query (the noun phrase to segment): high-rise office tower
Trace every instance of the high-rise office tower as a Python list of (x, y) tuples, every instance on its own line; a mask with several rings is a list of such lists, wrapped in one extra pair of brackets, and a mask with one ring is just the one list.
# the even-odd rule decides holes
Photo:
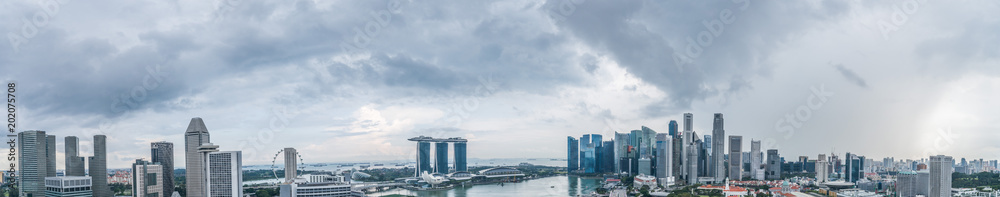
[(750, 171), (752, 179), (759, 180), (764, 180), (764, 169), (762, 168), (762, 164), (763, 160), (760, 148), (761, 144), (761, 140), (751, 140), (750, 164)]
[(168, 191), (164, 186), (161, 178), (164, 171), (163, 167), (157, 163), (141, 160), (143, 159), (136, 159), (132, 166), (132, 197), (164, 197), (169, 195), (166, 193), (172, 193), (172, 190)]
[(285, 169), (284, 173), (285, 177), (285, 183), (293, 183), (295, 178), (297, 177), (297, 168), (298, 170), (297, 161), (297, 150), (291, 147), (287, 147), (283, 149), (284, 157), (284, 165)]
[(672, 156), (672, 172), (673, 176), (679, 177), (683, 175), (683, 163), (684, 158), (683, 149), (684, 143), (683, 139), (682, 132), (678, 132), (677, 134), (672, 136), (671, 142), (672, 148), (671, 152)]
[(646, 175), (651, 175), (652, 173), (651, 171), (653, 167), (652, 163), (652, 159), (649, 157), (643, 157), (638, 160), (639, 165), (638, 166), (639, 170), (637, 174)]
[(725, 166), (724, 168), (725, 141), (724, 118), (722, 113), (714, 113), (713, 127), (713, 131), (711, 143), (713, 147), (712, 152), (712, 158), (710, 162), (711, 170), (709, 174), (715, 178), (714, 182), (721, 182), (725, 180)]
[[(702, 140), (700, 139), (695, 142), (696, 147), (698, 147), (698, 173), (700, 177), (710, 177), (715, 178), (709, 175), (711, 167), (709, 166), (710, 160), (710, 151), (708, 150), (708, 146), (712, 142), (708, 139)], [(704, 137), (710, 138), (710, 135), (704, 135)]]
[(208, 197), (220, 197), (243, 196), (242, 183), (242, 156), (241, 151), (218, 151), (219, 146), (209, 143), (199, 147), (199, 153), (203, 154), (203, 166), (206, 166), (203, 170), (205, 177), (204, 184), (205, 192)]
[(207, 181), (208, 191), (209, 197), (218, 197), (243, 196), (242, 181), (242, 151), (220, 151), (218, 152), (213, 152), (208, 154), (208, 163), (205, 165), (209, 167), (206, 176), (210, 178)]
[(616, 167), (614, 165), (616, 160), (614, 156), (615, 150), (614, 141), (604, 141), (602, 146), (603, 152), (603, 158), (601, 158), (602, 166), (603, 169), (600, 171), (603, 173), (613, 173), (616, 171), (614, 167)]
[(730, 180), (742, 180), (742, 147), (742, 136), (731, 135), (729, 138), (730, 143), (729, 144), (729, 177)]
[(614, 146), (614, 156), (613, 160), (615, 166), (613, 172), (617, 173), (629, 171), (627, 169), (628, 164), (621, 162), (623, 158), (627, 158), (626, 155), (629, 144), (629, 133), (621, 133), (615, 132), (614, 139), (613, 138)]
[(664, 133), (660, 133), (656, 135), (656, 146), (655, 167), (656, 165), (655, 175), (658, 180), (669, 177), (673, 175), (671, 167), (672, 167), (672, 140), (670, 135)]
[(45, 148), (46, 154), (46, 177), (55, 177), (56, 175), (56, 136), (52, 135), (46, 135), (46, 144)]
[(690, 154), (688, 154), (692, 152), (690, 145), (696, 137), (693, 133), (693, 131), (688, 131), (686, 130), (681, 132), (680, 148), (674, 151), (678, 151), (681, 153), (679, 162), (680, 164), (679, 173), (677, 173), (678, 179), (686, 181), (689, 174), (690, 173), (689, 168), (690, 168), (689, 163), (693, 162), (697, 163), (696, 160), (690, 160)]
[(928, 171), (902, 171), (897, 174), (896, 188), (897, 196), (903, 197), (910, 196), (927, 196), (930, 188), (929, 181), (929, 175)]
[(827, 182), (829, 177), (829, 176), (827, 168), (829, 164), (827, 163), (825, 154), (819, 154), (816, 161), (815, 168), (816, 177), (816, 181), (820, 183)]
[(930, 157), (930, 188), (929, 197), (951, 197), (952, 181), (952, 173), (954, 161), (952, 156), (938, 155)]
[(46, 155), (47, 139), (45, 131), (40, 131), (31, 130), (18, 133), (19, 148), (20, 152), (19, 165), (20, 170), (18, 188), (21, 196), (43, 196), (46, 189), (44, 182), (47, 174), (47, 160)]
[(678, 132), (678, 125), (677, 121), (673, 120), (670, 120), (668, 124), (668, 134), (673, 137), (679, 135)]
[(917, 195), (928, 196), (930, 192), (930, 174), (929, 170), (924, 169), (926, 170), (921, 170), (916, 172), (917, 176)]
[(467, 171), (467, 146), (466, 142), (454, 142), (453, 147), (454, 145), (454, 156), (455, 160), (454, 164), (456, 173), (457, 172), (462, 172)]
[(185, 163), (186, 173), (186, 193), (188, 197), (207, 197), (205, 180), (206, 178), (205, 171), (200, 169), (205, 169), (204, 162), (204, 155), (199, 152), (199, 147), (205, 144), (210, 144), (210, 136), (206, 126), (200, 117), (196, 117), (191, 119), (188, 127), (185, 133), (185, 153), (186, 159)]
[(173, 143), (164, 141), (159, 142), (151, 142), (151, 162), (157, 163), (161, 166), (162, 172), (160, 184), (163, 186), (163, 195), (170, 195), (175, 191), (174, 186), (174, 180)]
[(771, 180), (779, 180), (781, 175), (781, 168), (782, 162), (781, 164), (780, 156), (777, 149), (768, 149), (767, 152), (767, 166), (766, 179)]
[(630, 147), (628, 156), (629, 164), (629, 174), (634, 175), (638, 170), (638, 161), (641, 157), (640, 150), (641, 145), (644, 140), (642, 139), (644, 135), (643, 136), (642, 130), (632, 130), (629, 135), (629, 139), (631, 148)]
[(655, 144), (655, 138), (656, 132), (653, 130), (645, 126), (641, 126), (642, 133), (642, 137), (641, 139), (642, 141), (640, 153), (641, 157), (652, 157), (653, 155), (653, 151)]
[(435, 167), (437, 173), (445, 174), (449, 174), (448, 159), (448, 142), (436, 142), (435, 145)]
[(85, 158), (79, 156), (79, 141), (77, 137), (73, 136), (68, 136), (64, 138), (64, 145), (65, 153), (64, 151), (65, 165), (65, 176), (86, 176), (85, 165)]
[(898, 196), (901, 197), (917, 196), (917, 187), (918, 189), (917, 180), (917, 176), (916, 172), (912, 171), (903, 171), (897, 173), (896, 186), (896, 191)]
[(418, 141), (417, 170), (417, 176), (418, 178), (423, 172), (432, 173), (435, 172), (431, 166), (430, 154), (431, 154), (430, 148), (431, 150), (430, 142), (424, 141)]
[(699, 176), (698, 169), (698, 163), (699, 147), (698, 142), (701, 141), (697, 139), (697, 134), (692, 131), (687, 137), (691, 137), (690, 142), (686, 146), (685, 150), (687, 154), (687, 163), (685, 164), (687, 167), (687, 171), (686, 176), (687, 184), (691, 185), (696, 184)]
[(603, 167), (601, 160), (604, 156), (603, 149), (603, 139), (602, 135), (596, 134), (590, 134), (591, 138), (591, 142), (588, 144), (593, 151), (594, 156), (593, 163), (593, 167), (592, 171), (595, 173), (599, 173)]
[(94, 151), (94, 156), (89, 158), (89, 174), (92, 179), (92, 189), (95, 196), (112, 196), (107, 177), (107, 170), (106, 139), (106, 135), (95, 135), (93, 139)]
[(684, 131), (693, 131), (693, 114), (691, 113), (685, 113), (683, 114), (684, 118)]
[(571, 172), (576, 170), (579, 169), (579, 140), (571, 136), (568, 136), (567, 139), (568, 148), (567, 149), (567, 171)]

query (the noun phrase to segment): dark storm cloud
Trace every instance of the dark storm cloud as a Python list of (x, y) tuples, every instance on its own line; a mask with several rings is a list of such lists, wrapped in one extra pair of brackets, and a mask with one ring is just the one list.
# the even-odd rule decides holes
[(866, 81), (852, 70), (849, 69), (840, 64), (833, 65), (843, 77), (851, 83), (858, 86), (863, 88), (867, 88), (868, 86)]
[[(742, 78), (769, 75), (771, 68), (768, 59), (771, 52), (778, 44), (808, 27), (808, 23), (826, 20), (842, 14), (848, 6), (828, 6), (820, 7), (809, 2), (777, 3), (752, 1), (722, 2), (692, 2), (588, 1), (576, 6), (575, 11), (558, 25), (592, 46), (606, 50), (629, 72), (667, 92), (669, 100), (647, 107), (644, 113), (650, 116), (660, 116), (677, 113), (681, 110), (688, 109), (693, 102), (720, 95), (730, 95), (729, 91), (739, 91), (753, 86)], [(690, 49), (698, 53), (688, 53), (687, 61), (677, 61), (675, 54), (685, 55), (691, 47), (699, 50)], [(555, 8), (566, 1), (554, 0), (547, 3)], [(842, 5), (835, 1), (826, 1), (822, 4)], [(705, 34), (701, 45), (696, 39)], [(805, 17), (787, 17), (792, 15)]]

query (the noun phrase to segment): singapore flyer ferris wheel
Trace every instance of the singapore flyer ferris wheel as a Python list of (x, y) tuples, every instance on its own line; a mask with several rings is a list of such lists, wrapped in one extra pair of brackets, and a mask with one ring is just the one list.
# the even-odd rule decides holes
[[(277, 158), (285, 153), (285, 149), (281, 149), (283, 150), (280, 150), (273, 156), (272, 161), (271, 170), (275, 180), (281, 180), (281, 179), (277, 174), (278, 169), (283, 169), (287, 171), (287, 166), (284, 166), (284, 165), (279, 168), (277, 165)], [(292, 149), (295, 155), (295, 158), (297, 158), (298, 162), (297, 168), (290, 170), (296, 170), (296, 174), (300, 174), (297, 172), (301, 171), (303, 172), (305, 171), (305, 167), (301, 154), (297, 152), (299, 151), (294, 151), (294, 149)], [(291, 177), (292, 180), (296, 177)], [(286, 179), (288, 179), (287, 176)]]

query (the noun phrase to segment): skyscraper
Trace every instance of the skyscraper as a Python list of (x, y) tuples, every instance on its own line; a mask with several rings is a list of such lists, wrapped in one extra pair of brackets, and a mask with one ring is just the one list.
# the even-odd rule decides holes
[(283, 151), (284, 155), (285, 181), (287, 183), (292, 183), (297, 176), (297, 153), (296, 149), (290, 147), (286, 147)]
[(45, 131), (28, 130), (18, 133), (19, 148), (20, 152), (19, 165), (20, 170), (19, 181), (19, 190), (21, 196), (43, 196), (46, 189), (44, 182), (47, 174), (47, 160), (46, 155), (47, 139)]
[(449, 174), (448, 159), (448, 142), (436, 142), (435, 145), (435, 167), (437, 173), (445, 174)]
[[(615, 132), (614, 140), (614, 159), (613, 157), (615, 169), (612, 171), (616, 173), (624, 172), (628, 171), (627, 167), (629, 166), (627, 162), (626, 163), (622, 163), (623, 158), (627, 158), (626, 155), (629, 144), (629, 133), (621, 133)], [(624, 161), (628, 161), (627, 159)]]
[(588, 148), (592, 148), (594, 153), (593, 172), (598, 173), (602, 172), (603, 166), (603, 162), (601, 162), (601, 160), (604, 156), (603, 147), (603, 139), (602, 135), (596, 134), (590, 134), (591, 138), (591, 143), (588, 144), (592, 147)]
[(897, 194), (902, 197), (909, 196), (927, 196), (930, 188), (929, 181), (929, 173), (926, 171), (914, 172), (916, 171), (902, 171), (897, 174), (896, 189)]
[(64, 138), (64, 145), (65, 153), (64, 151), (65, 161), (65, 176), (85, 176), (85, 164), (84, 157), (79, 157), (79, 141), (77, 137), (73, 136), (68, 136)]
[(168, 195), (165, 193), (173, 193), (165, 188), (162, 181), (163, 167), (157, 163), (150, 162), (140, 159), (136, 159), (132, 166), (132, 197), (164, 197)]
[(816, 161), (815, 168), (816, 177), (816, 181), (820, 183), (827, 182), (829, 176), (827, 168), (829, 164), (827, 163), (825, 154), (819, 154)]
[(742, 148), (741, 150), (742, 144), (742, 136), (733, 135), (729, 137), (730, 144), (729, 142), (729, 151), (730, 149), (729, 156), (729, 179), (734, 180), (742, 180)]
[(203, 170), (205, 177), (203, 181), (205, 185), (205, 191), (202, 191), (209, 197), (220, 197), (243, 196), (242, 183), (242, 156), (241, 151), (218, 151), (219, 146), (209, 143), (199, 146), (199, 153), (203, 154)]
[(159, 142), (151, 142), (151, 162), (157, 163), (161, 166), (162, 170), (161, 181), (160, 181), (163, 188), (163, 194), (166, 195), (172, 194), (175, 191), (174, 186), (174, 179), (173, 144), (170, 142), (163, 141)]
[(431, 173), (435, 172), (431, 166), (430, 157), (431, 151), (430, 142), (424, 141), (418, 141), (418, 152), (417, 175), (414, 176), (420, 176), (424, 172)]
[(616, 158), (615, 160), (614, 154), (615, 152), (614, 147), (614, 142), (612, 141), (604, 141), (602, 146), (603, 152), (603, 158), (600, 159), (602, 164), (601, 166), (602, 166), (601, 172), (604, 173), (614, 173), (615, 171), (614, 165)]
[(693, 114), (691, 113), (685, 113), (683, 114), (684, 118), (684, 131), (693, 131)]
[(106, 148), (106, 135), (95, 135), (93, 141), (94, 149), (94, 156), (89, 158), (89, 174), (92, 179), (92, 188), (94, 196), (112, 196), (110, 188), (108, 184), (106, 163), (107, 165)]
[(761, 146), (761, 140), (751, 140), (750, 164), (750, 175), (752, 179), (759, 180), (764, 180), (764, 169), (762, 168), (762, 164), (763, 160), (760, 148)]
[(467, 171), (467, 143), (465, 142), (454, 142), (454, 155), (455, 161), (454, 163), (456, 172), (462, 172)]
[(781, 164), (780, 156), (777, 149), (768, 149), (767, 152), (767, 170), (765, 178), (769, 180), (779, 180), (781, 175), (781, 168), (782, 162)]
[(658, 133), (656, 136), (656, 151), (655, 163), (654, 161), (656, 167), (655, 174), (658, 180), (669, 177), (673, 175), (671, 167), (672, 167), (672, 140), (669, 134), (662, 133)]
[(576, 170), (579, 169), (579, 140), (571, 136), (568, 136), (567, 139), (567, 171), (571, 172)]
[(46, 144), (45, 148), (46, 152), (46, 177), (55, 177), (56, 175), (56, 136), (52, 135), (46, 135)]
[(185, 133), (185, 153), (186, 159), (185, 163), (186, 173), (186, 193), (188, 197), (203, 197), (207, 196), (206, 192), (205, 183), (206, 176), (204, 170), (204, 155), (198, 152), (200, 147), (204, 144), (209, 144), (210, 142), (209, 133), (203, 121), (199, 116), (191, 119), (188, 127)]
[(687, 184), (692, 185), (696, 183), (699, 176), (698, 169), (699, 159), (698, 157), (700, 148), (698, 144), (699, 140), (696, 133), (692, 131), (685, 131), (685, 137), (691, 139), (684, 139), (689, 142), (685, 147), (686, 155), (687, 159), (685, 165), (687, 168), (686, 176)]
[(668, 124), (668, 134), (671, 136), (677, 136), (678, 134), (678, 125), (677, 121), (673, 120), (670, 120)]
[(712, 152), (712, 158), (710, 162), (711, 169), (710, 170), (710, 175), (714, 177), (715, 182), (721, 182), (725, 180), (724, 156), (725, 152), (725, 140), (724, 119), (722, 113), (714, 113), (713, 127), (713, 131), (711, 143), (713, 147)]
[(952, 156), (938, 155), (930, 157), (930, 190), (929, 197), (951, 197), (952, 181), (952, 173), (954, 162)]
[(655, 144), (655, 136), (657, 132), (645, 126), (641, 126), (642, 134), (641, 140), (642, 140), (640, 153), (640, 157), (652, 157), (653, 155), (653, 151)]

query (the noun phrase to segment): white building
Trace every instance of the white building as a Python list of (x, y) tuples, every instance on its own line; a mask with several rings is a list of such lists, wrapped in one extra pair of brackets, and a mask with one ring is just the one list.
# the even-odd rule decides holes
[(133, 197), (160, 197), (165, 196), (164, 185), (162, 182), (163, 170), (162, 166), (157, 163), (152, 163), (138, 158), (132, 167), (132, 181), (131, 179)]
[(364, 193), (359, 191), (352, 191), (350, 184), (343, 182), (324, 182), (320, 183), (298, 183), (284, 184), (280, 185), (280, 197), (359, 197), (364, 196)]
[(206, 143), (199, 147), (199, 153), (203, 154), (204, 162), (203, 161), (205, 180), (205, 191), (209, 197), (220, 197), (243, 196), (242, 183), (242, 151), (218, 151), (219, 146), (210, 143)]
[(757, 180), (765, 180), (765, 170), (763, 164), (763, 155), (761, 151), (761, 140), (751, 140), (750, 163), (750, 175), (752, 179)]
[(44, 195), (50, 197), (92, 197), (92, 179), (88, 176), (62, 176), (60, 177), (45, 177), (44, 183), (45, 189)]
[(825, 154), (819, 154), (817, 160), (815, 164), (816, 180), (819, 183), (823, 183), (828, 181), (829, 173), (828, 168), (827, 170), (828, 165)]
[(207, 185), (208, 193), (210, 197), (220, 197), (243, 196), (242, 183), (242, 151), (221, 151), (207, 154), (208, 162), (204, 165), (209, 168), (206, 174), (208, 178), (206, 181)]
[(951, 196), (951, 190), (952, 174), (954, 161), (951, 156), (938, 155), (930, 157), (930, 191), (928, 195), (930, 197), (947, 197)]
[(642, 185), (646, 185), (651, 188), (655, 188), (657, 185), (656, 177), (643, 174), (638, 174), (640, 175), (635, 176), (633, 184), (634, 187), (638, 188), (644, 186)]

